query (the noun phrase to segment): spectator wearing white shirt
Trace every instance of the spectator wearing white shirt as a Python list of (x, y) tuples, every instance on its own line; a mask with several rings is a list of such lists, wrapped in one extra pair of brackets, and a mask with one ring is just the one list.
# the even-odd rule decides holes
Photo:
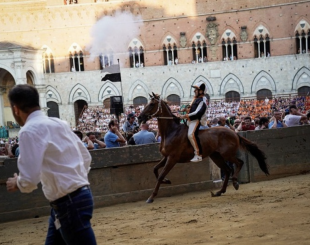
[(71, 130), (68, 123), (57, 118), (47, 117), (41, 110), (39, 103), (39, 93), (35, 88), (26, 84), (14, 86), (9, 93), (9, 99), (13, 115), (15, 119), (22, 127), (19, 133), (20, 151), (18, 162), (19, 176), (15, 172), (14, 177), (7, 179), (7, 190), (11, 192), (19, 190), (25, 193), (29, 193), (36, 189), (40, 181), (41, 183), (43, 192), (52, 207), (47, 236), (45, 244), (71, 244), (80, 245), (84, 244), (95, 245), (96, 241), (90, 222), (93, 210), (93, 198), (89, 186), (88, 176), (91, 160), (91, 156), (83, 144)]
[(286, 127), (299, 126), (301, 121), (306, 120), (308, 120), (307, 119), (306, 115), (302, 114), (303, 113), (298, 112), (296, 105), (290, 105), (289, 108), (289, 114), (285, 116), (284, 121), (284, 123), (288, 126)]

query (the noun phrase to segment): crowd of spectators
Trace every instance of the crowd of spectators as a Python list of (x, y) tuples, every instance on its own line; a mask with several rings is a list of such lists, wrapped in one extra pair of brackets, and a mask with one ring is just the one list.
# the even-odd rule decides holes
[(19, 155), (19, 148), (18, 137), (15, 137), (11, 138), (0, 138), (0, 156), (4, 157), (8, 157), (12, 158), (20, 156)]
[[(285, 127), (309, 124), (310, 116), (310, 96), (295, 96), (290, 98), (276, 97), (272, 99), (266, 98), (262, 100), (250, 99), (246, 99), (239, 102), (212, 101), (208, 106), (206, 113), (208, 119), (206, 123), (201, 129), (218, 126), (224, 126), (237, 132), (241, 131), (271, 129)], [(145, 106), (141, 105), (136, 107), (132, 106), (126, 107), (118, 120), (115, 116), (110, 114), (110, 110), (99, 106), (85, 108), (80, 117), (77, 125), (73, 130), (83, 142), (85, 146), (90, 150), (94, 149), (107, 148), (126, 145), (127, 144), (139, 144), (142, 142), (159, 142), (161, 138), (158, 131), (157, 118), (150, 119), (147, 124), (142, 125), (138, 125), (137, 118), (143, 110)], [(0, 155), (5, 155), (11, 157), (15, 157), (19, 155), (18, 138), (8, 138), (6, 127), (0, 127)], [(175, 105), (170, 105), (170, 109), (175, 116), (183, 112), (190, 105), (186, 104), (181, 106)]]
[[(237, 119), (237, 123), (246, 116), (250, 117), (252, 123), (257, 122), (256, 128), (259, 124), (260, 118), (267, 118), (268, 120), (272, 118), (274, 111), (288, 112), (288, 108), (291, 104), (296, 105), (298, 111), (303, 114), (310, 110), (310, 96), (295, 96), (290, 98), (274, 97), (276, 98), (270, 99), (266, 98), (262, 100), (250, 99), (241, 100), (240, 102), (226, 102), (223, 100), (215, 101), (211, 101), (208, 106), (207, 112), (208, 124), (211, 125), (211, 121), (215, 118), (221, 118), (219, 117), (230, 118), (232, 122)], [(91, 107), (86, 108), (79, 119), (78, 125), (74, 129), (84, 133), (95, 132), (105, 133), (109, 130), (108, 125), (112, 119), (116, 119), (114, 115), (110, 115), (110, 110), (99, 106)], [(119, 119), (119, 124), (120, 130), (126, 132), (126, 127), (131, 130), (134, 128), (138, 127), (136, 120), (135, 119), (145, 107), (142, 105), (136, 107), (132, 106), (124, 108), (124, 113), (122, 113)], [(156, 117), (148, 122), (150, 131), (156, 131), (158, 130)], [(175, 105), (170, 105), (171, 112), (176, 115), (180, 112), (185, 105), (181, 106)], [(128, 118), (129, 115), (132, 119)]]

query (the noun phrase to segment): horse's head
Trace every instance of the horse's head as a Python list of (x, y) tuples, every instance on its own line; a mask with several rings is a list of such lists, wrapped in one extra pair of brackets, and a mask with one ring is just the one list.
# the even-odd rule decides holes
[(144, 123), (151, 119), (152, 117), (157, 116), (161, 105), (160, 104), (160, 96), (153, 93), (150, 96), (150, 102), (146, 105), (144, 109), (140, 114), (138, 118), (138, 120), (139, 124)]

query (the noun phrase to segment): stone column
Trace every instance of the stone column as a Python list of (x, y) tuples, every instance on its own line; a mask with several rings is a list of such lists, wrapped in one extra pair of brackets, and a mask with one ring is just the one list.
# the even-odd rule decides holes
[(24, 67), (25, 61), (21, 61), (23, 60), (19, 61), (15, 61), (14, 63), (15, 65), (16, 77), (16, 85), (21, 84), (25, 84), (27, 83), (26, 72), (24, 69)]
[(0, 116), (1, 114), (0, 119), (0, 125), (2, 126), (6, 125), (4, 123), (4, 106), (3, 99), (3, 95), (5, 91), (5, 89), (1, 88), (0, 89)]
[(135, 55), (135, 51), (133, 54), (133, 67), (136, 68)]
[[(73, 54), (72, 58), (73, 62), (74, 71), (76, 71), (75, 62), (75, 56)], [(72, 67), (71, 68), (72, 70)]]
[(228, 44), (225, 44), (226, 56), (226, 60), (228, 60)]
[(233, 46), (234, 44), (232, 42), (231, 47), (231, 55), (232, 53), (231, 57), (232, 55), (232, 61), (234, 58)]
[(37, 90), (38, 90), (40, 102), (41, 109), (47, 116), (47, 112), (49, 108), (47, 107), (46, 96), (45, 98), (46, 94), (46, 85), (42, 84), (38, 84), (36, 85), (35, 86)]

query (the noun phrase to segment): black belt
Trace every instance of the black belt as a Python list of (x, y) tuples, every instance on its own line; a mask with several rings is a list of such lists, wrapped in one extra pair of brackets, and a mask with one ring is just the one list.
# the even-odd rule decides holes
[(81, 191), (89, 189), (89, 186), (87, 185), (82, 187), (81, 187), (74, 191), (62, 197), (51, 202), (50, 201), (50, 205), (53, 209), (57, 210), (57, 205), (70, 199), (71, 198), (72, 198), (79, 194)]

